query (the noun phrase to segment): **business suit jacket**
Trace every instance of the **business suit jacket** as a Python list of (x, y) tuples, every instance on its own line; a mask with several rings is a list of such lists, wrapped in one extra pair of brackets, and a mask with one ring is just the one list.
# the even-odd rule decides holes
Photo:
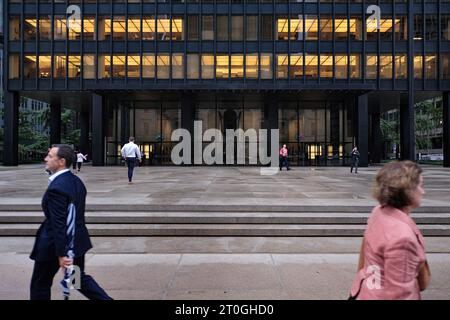
[(74, 250), (75, 258), (83, 256), (92, 246), (88, 231), (85, 225), (85, 209), (86, 189), (83, 182), (69, 171), (58, 176), (51, 182), (42, 199), (42, 208), (45, 215), (45, 219), (37, 232), (36, 239), (30, 258), (37, 261), (48, 261), (63, 256), (67, 255), (69, 243), (67, 235), (67, 224), (68, 206), (70, 202), (74, 203), (76, 210)]
[[(379, 299), (384, 300), (411, 299), (416, 300), (421, 298), (418, 277), (420, 269), (426, 260), (424, 239), (419, 229), (410, 216), (398, 209), (386, 206), (378, 206), (372, 211), (364, 237), (364, 267), (358, 272), (351, 289), (351, 295), (363, 300), (370, 300)], [(376, 277), (379, 273), (379, 281), (380, 286), (376, 286)]]

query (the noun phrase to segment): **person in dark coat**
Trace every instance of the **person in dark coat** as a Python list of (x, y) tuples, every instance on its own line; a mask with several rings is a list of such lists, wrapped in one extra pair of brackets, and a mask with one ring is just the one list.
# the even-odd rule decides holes
[(351, 171), (349, 172), (353, 173), (353, 168), (355, 168), (355, 174), (357, 174), (359, 162), (360, 154), (356, 146), (355, 145), (351, 153)]

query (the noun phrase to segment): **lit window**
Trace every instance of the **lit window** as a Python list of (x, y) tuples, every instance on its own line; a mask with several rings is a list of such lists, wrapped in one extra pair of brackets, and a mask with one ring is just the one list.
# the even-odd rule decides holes
[(224, 78), (228, 79), (229, 75), (229, 57), (226, 55), (217, 55), (216, 58), (216, 78)]
[(39, 35), (41, 40), (51, 40), (51, 17), (49, 16), (41, 16), (39, 19)]
[(39, 56), (39, 77), (42, 78), (50, 78), (51, 74), (51, 56), (41, 56), (43, 55)]
[(406, 79), (407, 77), (407, 58), (406, 54), (402, 54), (400, 55), (396, 55), (395, 61), (396, 63), (396, 79)]
[(10, 17), (9, 20), (9, 40), (13, 40), (12, 41), (16, 40), (20, 40), (20, 18), (18, 17)]
[(380, 57), (380, 61), (379, 65), (380, 69), (380, 78), (383, 79), (392, 79), (393, 75), (393, 57), (389, 55), (383, 55), (381, 56)]
[(334, 60), (335, 58), (335, 78), (338, 79), (347, 79), (348, 77), (348, 59), (347, 55), (335, 55)]
[(308, 53), (305, 57), (305, 76), (308, 78), (318, 78), (318, 56), (314, 55), (308, 55)]
[(116, 40), (125, 40), (126, 30), (126, 26), (125, 17), (121, 16), (115, 16), (113, 22), (113, 39)]
[(231, 78), (243, 78), (244, 72), (244, 67), (243, 62), (244, 60), (242, 55), (232, 55), (231, 58)]
[(425, 60), (426, 79), (437, 79), (437, 55), (426, 55)]
[(246, 55), (246, 78), (253, 79), (259, 78), (258, 77), (258, 54), (256, 53), (254, 54), (250, 54)]
[(66, 18), (63, 16), (55, 16), (54, 19), (54, 40), (66, 40), (66, 33), (67, 29), (66, 24)]
[(203, 79), (213, 79), (214, 77), (214, 57), (213, 55), (203, 54), (201, 58), (202, 78)]
[(140, 74), (140, 56), (136, 55), (132, 55), (127, 57), (127, 76), (130, 78), (139, 78)]
[(67, 73), (66, 70), (66, 61), (67, 63), (66, 56), (64, 55), (55, 55), (54, 58), (54, 78), (65, 78)]
[(145, 40), (154, 40), (155, 34), (155, 20), (153, 16), (151, 17), (144, 17), (142, 23), (142, 39)]
[(24, 58), (24, 75), (25, 79), (35, 79), (37, 70), (36, 56), (32, 55), (26, 55)]
[(416, 55), (414, 58), (414, 78), (417, 79), (423, 79), (423, 56), (421, 55)]
[(199, 79), (199, 55), (197, 54), (188, 54), (187, 57), (187, 78), (190, 79)]
[(290, 78), (293, 79), (298, 79), (303, 77), (303, 54), (292, 54), (290, 57)]
[(123, 55), (113, 55), (112, 64), (112, 76), (115, 78), (124, 78), (125, 76), (125, 58), (127, 58)]
[(83, 78), (86, 79), (95, 79), (95, 56), (93, 55), (84, 55), (83, 58)]
[(109, 55), (105, 55), (103, 56), (99, 56), (98, 61), (98, 77), (99, 79), (103, 79), (110, 78), (111, 76), (111, 60)]
[(154, 78), (155, 76), (155, 57), (153, 54), (149, 53), (144, 53), (142, 59), (142, 77), (145, 78)]
[(81, 37), (81, 32), (82, 28), (81, 23), (81, 19), (67, 19), (68, 26), (67, 24), (68, 32), (68, 39), (71, 40), (79, 40)]
[(26, 18), (24, 21), (24, 40), (36, 40), (37, 30), (37, 19), (33, 18)]
[(310, 16), (306, 16), (305, 25), (305, 36), (306, 40), (318, 40), (318, 21), (317, 16), (311, 15)]
[(80, 77), (81, 73), (81, 60), (80, 56), (70, 55), (68, 57), (68, 74), (69, 78), (75, 78)]
[(109, 40), (111, 37), (111, 19), (108, 17), (100, 17), (98, 20), (98, 34), (99, 40)]
[(320, 60), (320, 77), (323, 78), (332, 78), (333, 76), (333, 56), (331, 55), (321, 55)]
[(183, 58), (183, 54), (173, 54), (172, 57), (172, 65), (171, 63), (172, 69), (172, 78), (175, 79), (183, 79), (184, 77), (184, 69)]
[(351, 55), (350, 58), (350, 77), (353, 79), (357, 79), (361, 78), (361, 61), (360, 55)]
[(272, 54), (268, 53), (262, 53), (260, 57), (260, 61), (261, 71), (260, 69), (261, 75), (261, 79), (271, 79), (273, 78), (272, 65)]
[(20, 77), (20, 59), (18, 54), (10, 54), (9, 57), (9, 79), (19, 79)]
[(377, 77), (378, 58), (377, 55), (367, 55), (366, 60), (366, 78), (369, 79), (376, 79)]
[(169, 55), (163, 54), (157, 56), (157, 75), (158, 79), (169, 79), (170, 73), (170, 59)]
[(276, 70), (277, 78), (280, 79), (286, 79), (288, 76), (288, 66), (289, 62), (288, 59), (288, 55), (277, 55), (277, 63)]
[(83, 21), (83, 39), (86, 40), (96, 40), (95, 37), (95, 17), (85, 17)]

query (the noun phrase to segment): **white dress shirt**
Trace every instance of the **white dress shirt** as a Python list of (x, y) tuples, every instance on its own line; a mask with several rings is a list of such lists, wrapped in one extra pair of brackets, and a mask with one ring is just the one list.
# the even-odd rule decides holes
[(58, 171), (51, 175), (48, 180), (49, 180), (49, 186), (56, 178), (56, 177), (66, 172), (70, 171), (70, 169), (64, 169), (59, 171)]
[(121, 150), (122, 157), (126, 158), (130, 157), (131, 158), (139, 157), (137, 158), (141, 159), (141, 154), (139, 149), (137, 145), (133, 142), (128, 142), (130, 143), (125, 144)]

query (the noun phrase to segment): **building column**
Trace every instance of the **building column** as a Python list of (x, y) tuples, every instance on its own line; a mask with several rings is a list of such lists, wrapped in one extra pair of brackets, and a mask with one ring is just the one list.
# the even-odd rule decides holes
[[(340, 111), (342, 104), (341, 102), (332, 102), (330, 105), (330, 142), (332, 146), (333, 150), (332, 149), (333, 160), (330, 161), (326, 160), (332, 165), (337, 165), (339, 160), (339, 156), (340, 138), (340, 132), (341, 128), (340, 121)], [(328, 152), (328, 150), (325, 150), (326, 155)], [(328, 157), (325, 158), (328, 159)]]
[(380, 125), (381, 119), (381, 115), (378, 109), (377, 112), (371, 114), (371, 142), (370, 147), (370, 159), (372, 163), (381, 163), (382, 154), (383, 150), (382, 137)]
[(89, 150), (89, 112), (83, 111), (82, 112), (81, 110), (79, 119), (80, 123), (80, 146), (79, 146), (82, 153), (86, 154), (87, 152), (89, 155), (90, 158), (91, 156), (91, 150)]
[(92, 162), (93, 166), (104, 166), (105, 164), (104, 158), (105, 154), (104, 137), (104, 113), (103, 98), (100, 94), (93, 93), (92, 96)]
[(279, 129), (278, 116), (278, 98), (275, 94), (271, 94), (266, 97), (264, 105), (264, 125), (263, 129), (267, 129), (267, 154), (271, 157), (271, 129)]
[(52, 104), (50, 107), (50, 145), (56, 144), (60, 144), (61, 142), (61, 105), (59, 104)]
[(369, 139), (368, 135), (369, 129), (369, 124), (368, 101), (368, 96), (369, 95), (365, 94), (357, 97), (357, 120), (358, 118), (357, 133), (356, 144), (360, 153), (360, 158), (359, 165), (362, 167), (368, 167), (368, 155)]
[(19, 112), (20, 98), (18, 92), (14, 92), (4, 91), (4, 135), (3, 158), (3, 162), (5, 166), (17, 166), (19, 161), (18, 153), (19, 133)]
[[(189, 94), (183, 94), (181, 98), (181, 128), (188, 130), (191, 135), (191, 150), (194, 150), (194, 131), (195, 109), (195, 99), (193, 95)], [(191, 164), (195, 163), (194, 162), (194, 152), (191, 152)]]
[(450, 167), (450, 91), (443, 93), (443, 149), (444, 163), (444, 167)]
[(409, 160), (416, 161), (415, 142), (415, 125), (414, 102), (414, 95), (411, 90), (407, 95), (402, 95), (401, 99), (400, 112), (400, 144), (401, 160)]

